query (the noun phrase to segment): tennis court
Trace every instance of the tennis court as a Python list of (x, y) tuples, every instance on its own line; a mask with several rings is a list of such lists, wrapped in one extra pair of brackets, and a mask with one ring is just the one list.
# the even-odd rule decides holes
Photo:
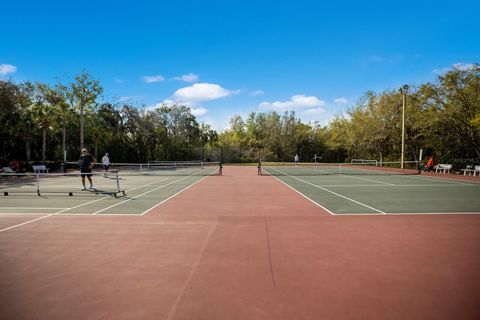
[[(218, 170), (195, 175), (131, 174), (119, 169), (118, 176), (124, 196), (80, 190), (80, 176), (49, 177), (55, 186), (61, 178), (64, 191), (52, 187), (38, 197), (34, 186), (27, 194), (19, 185), (0, 197), (0, 319), (7, 319), (356, 319), (478, 319), (480, 315), (480, 231), (479, 178), (435, 175), (351, 174), (274, 173), (259, 176), (256, 167), (227, 166), (219, 176)], [(100, 174), (93, 176), (95, 189), (106, 190), (118, 180)], [(2, 180), (1, 187), (6, 188), (24, 177), (11, 177)], [(429, 192), (440, 192), (441, 196), (432, 196)]]
[(111, 214), (142, 215), (176, 194), (188, 188), (209, 175), (221, 175), (218, 162), (200, 166), (190, 164), (178, 166), (164, 165), (155, 167), (138, 164), (116, 165), (112, 171), (105, 173), (98, 170), (92, 174), (94, 189), (81, 190), (81, 178), (79, 172), (44, 174), (2, 175), (3, 180), (0, 185), (0, 191), (3, 196), (0, 212), (10, 212), (36, 214), (94, 214)]
[(349, 164), (343, 166), (330, 164), (326, 165), (310, 164), (297, 166), (290, 164), (277, 164), (268, 166), (262, 169), (264, 175), (273, 176), (290, 187), (333, 214), (417, 214), (478, 213), (480, 206), (480, 184), (475, 179), (466, 180), (444, 179), (440, 176), (426, 175), (420, 175), (418, 170), (411, 169), (399, 170), (394, 167), (364, 166), (353, 166)]

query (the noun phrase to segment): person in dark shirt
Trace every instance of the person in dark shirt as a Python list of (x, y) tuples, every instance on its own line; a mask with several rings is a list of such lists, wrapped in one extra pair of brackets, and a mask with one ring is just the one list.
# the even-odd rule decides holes
[(85, 177), (88, 177), (87, 178), (90, 183), (89, 189), (94, 189), (91, 175), (92, 169), (96, 163), (96, 159), (90, 154), (88, 152), (86, 148), (82, 148), (82, 153), (79, 160), (80, 168), (82, 183), (83, 186), (81, 190), (86, 190), (85, 181)]

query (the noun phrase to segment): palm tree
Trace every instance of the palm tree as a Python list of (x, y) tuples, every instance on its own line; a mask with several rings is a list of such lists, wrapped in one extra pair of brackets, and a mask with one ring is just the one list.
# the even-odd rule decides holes
[(52, 129), (52, 125), (56, 118), (56, 106), (50, 103), (47, 99), (48, 93), (52, 90), (48, 85), (41, 83), (37, 83), (34, 85), (34, 89), (32, 93), (32, 109), (35, 121), (41, 130), (42, 134), (42, 162), (45, 162), (46, 158), (47, 132)]
[(57, 85), (55, 88), (51, 88), (47, 91), (46, 96), (46, 100), (53, 106), (56, 111), (55, 113), (56, 117), (56, 124), (60, 126), (62, 131), (62, 156), (64, 161), (66, 161), (66, 133), (68, 125), (72, 119), (72, 109), (66, 101), (66, 97), (61, 85)]
[(211, 128), (209, 124), (202, 123), (200, 126), (200, 141), (202, 148), (202, 160), (205, 161), (205, 146), (208, 146), (207, 145), (211, 147), (214, 143), (218, 141), (218, 135), (216, 131), (212, 129)]
[(26, 160), (27, 162), (31, 161), (31, 143), (33, 139), (34, 135), (35, 128), (34, 123), (34, 115), (32, 109), (32, 102), (31, 97), (34, 89), (34, 85), (30, 82), (26, 82), (21, 85), (19, 90), (18, 101), (20, 112), (19, 118), (20, 120), (14, 130), (16, 131), (16, 135), (20, 137), (24, 140), (25, 144)]
[(85, 108), (91, 108), (94, 103), (99, 95), (103, 92), (103, 88), (100, 86), (99, 81), (92, 78), (93, 77), (84, 70), (81, 74), (75, 77), (75, 82), (70, 83), (69, 87), (63, 86), (59, 86), (64, 93), (71, 107), (75, 109), (79, 112), (80, 116), (80, 149), (84, 147), (84, 118)]

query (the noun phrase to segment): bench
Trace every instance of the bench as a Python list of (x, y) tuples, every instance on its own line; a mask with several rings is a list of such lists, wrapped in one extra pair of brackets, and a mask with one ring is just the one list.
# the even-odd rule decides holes
[(35, 173), (48, 173), (49, 169), (44, 165), (32, 165), (33, 171)]
[(463, 170), (463, 175), (471, 175), (475, 176), (478, 173), (480, 177), (480, 165), (473, 166), (469, 165), (464, 169), (461, 169), (462, 172)]
[(434, 167), (435, 173), (444, 173), (442, 174), (450, 173), (450, 171), (452, 168), (452, 164), (439, 164), (435, 166)]

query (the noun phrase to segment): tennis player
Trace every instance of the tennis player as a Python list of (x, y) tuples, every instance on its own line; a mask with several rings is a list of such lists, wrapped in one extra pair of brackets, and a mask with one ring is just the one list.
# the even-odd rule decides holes
[(94, 189), (91, 175), (92, 169), (96, 162), (96, 158), (89, 154), (86, 148), (82, 148), (82, 153), (79, 160), (80, 168), (82, 183), (83, 186), (81, 190), (86, 190), (85, 181), (85, 177), (88, 177), (87, 178), (90, 183), (89, 190)]
[(109, 154), (107, 153), (106, 152), (102, 159), (102, 162), (104, 170), (104, 177), (107, 177), (108, 173), (108, 170), (110, 165)]

